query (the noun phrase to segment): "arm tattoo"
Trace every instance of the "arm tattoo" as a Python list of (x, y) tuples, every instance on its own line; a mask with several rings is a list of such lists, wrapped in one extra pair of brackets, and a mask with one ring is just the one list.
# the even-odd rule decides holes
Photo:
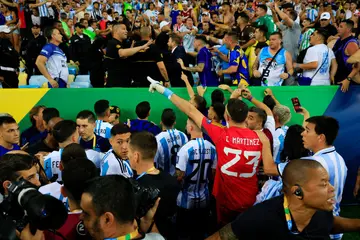
[(258, 70), (259, 64), (259, 60), (258, 56), (255, 60), (254, 64), (253, 65), (253, 70), (252, 68), (253, 72), (257, 70)]
[(238, 239), (235, 235), (232, 230), (231, 223), (228, 224), (219, 230), (220, 239), (223, 240), (236, 240)]

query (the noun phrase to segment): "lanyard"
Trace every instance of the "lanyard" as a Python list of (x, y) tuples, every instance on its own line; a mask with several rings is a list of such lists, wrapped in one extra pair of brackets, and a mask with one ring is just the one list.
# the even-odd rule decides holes
[(155, 167), (151, 167), (151, 168), (144, 172), (136, 178), (136, 180), (140, 179), (140, 178), (149, 173), (155, 170), (156, 168)]
[(139, 234), (138, 229), (135, 230), (135, 231), (124, 236), (122, 236), (114, 238), (106, 238), (103, 240), (130, 240), (138, 236)]
[(92, 149), (95, 150), (96, 148), (96, 135), (94, 134), (93, 142), (93, 146)]
[(290, 212), (287, 199), (285, 195), (284, 197), (284, 202), (283, 204), (285, 216), (287, 223), (288, 228), (291, 233), (294, 234), (299, 234), (299, 232), (293, 232), (292, 229), (293, 225)]

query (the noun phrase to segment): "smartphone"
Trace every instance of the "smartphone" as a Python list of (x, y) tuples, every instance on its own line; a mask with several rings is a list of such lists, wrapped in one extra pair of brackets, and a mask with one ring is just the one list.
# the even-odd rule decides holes
[(291, 100), (294, 107), (294, 109), (296, 112), (300, 112), (302, 111), (300, 102), (298, 98), (296, 97), (294, 98), (291, 99)]

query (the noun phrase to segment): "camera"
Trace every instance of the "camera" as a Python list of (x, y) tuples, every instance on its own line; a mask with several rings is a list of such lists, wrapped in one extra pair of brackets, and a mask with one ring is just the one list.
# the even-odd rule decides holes
[(140, 219), (141, 218), (146, 215), (146, 214), (154, 205), (158, 197), (159, 197), (160, 191), (159, 189), (150, 187), (146, 187), (140, 186), (138, 182), (135, 180), (130, 179), (132, 180), (130, 180), (133, 186), (135, 196), (136, 204), (136, 218)]
[(56, 229), (60, 228), (65, 223), (68, 214), (67, 210), (61, 201), (49, 195), (44, 195), (37, 191), (37, 187), (24, 179), (20, 179), (19, 181), (10, 183), (7, 187), (8, 192), (8, 196), (4, 198), (0, 205), (0, 230), (0, 240), (5, 239), (9, 240), (12, 239), (18, 239), (14, 236), (15, 230), (22, 231), (28, 223), (30, 225), (30, 229), (32, 233), (35, 233), (37, 229), (41, 230)]

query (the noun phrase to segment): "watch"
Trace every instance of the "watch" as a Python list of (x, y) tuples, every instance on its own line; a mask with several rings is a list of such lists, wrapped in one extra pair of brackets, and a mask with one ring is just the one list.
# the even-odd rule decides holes
[(352, 80), (352, 78), (351, 77), (347, 77), (346, 79), (351, 82)]

